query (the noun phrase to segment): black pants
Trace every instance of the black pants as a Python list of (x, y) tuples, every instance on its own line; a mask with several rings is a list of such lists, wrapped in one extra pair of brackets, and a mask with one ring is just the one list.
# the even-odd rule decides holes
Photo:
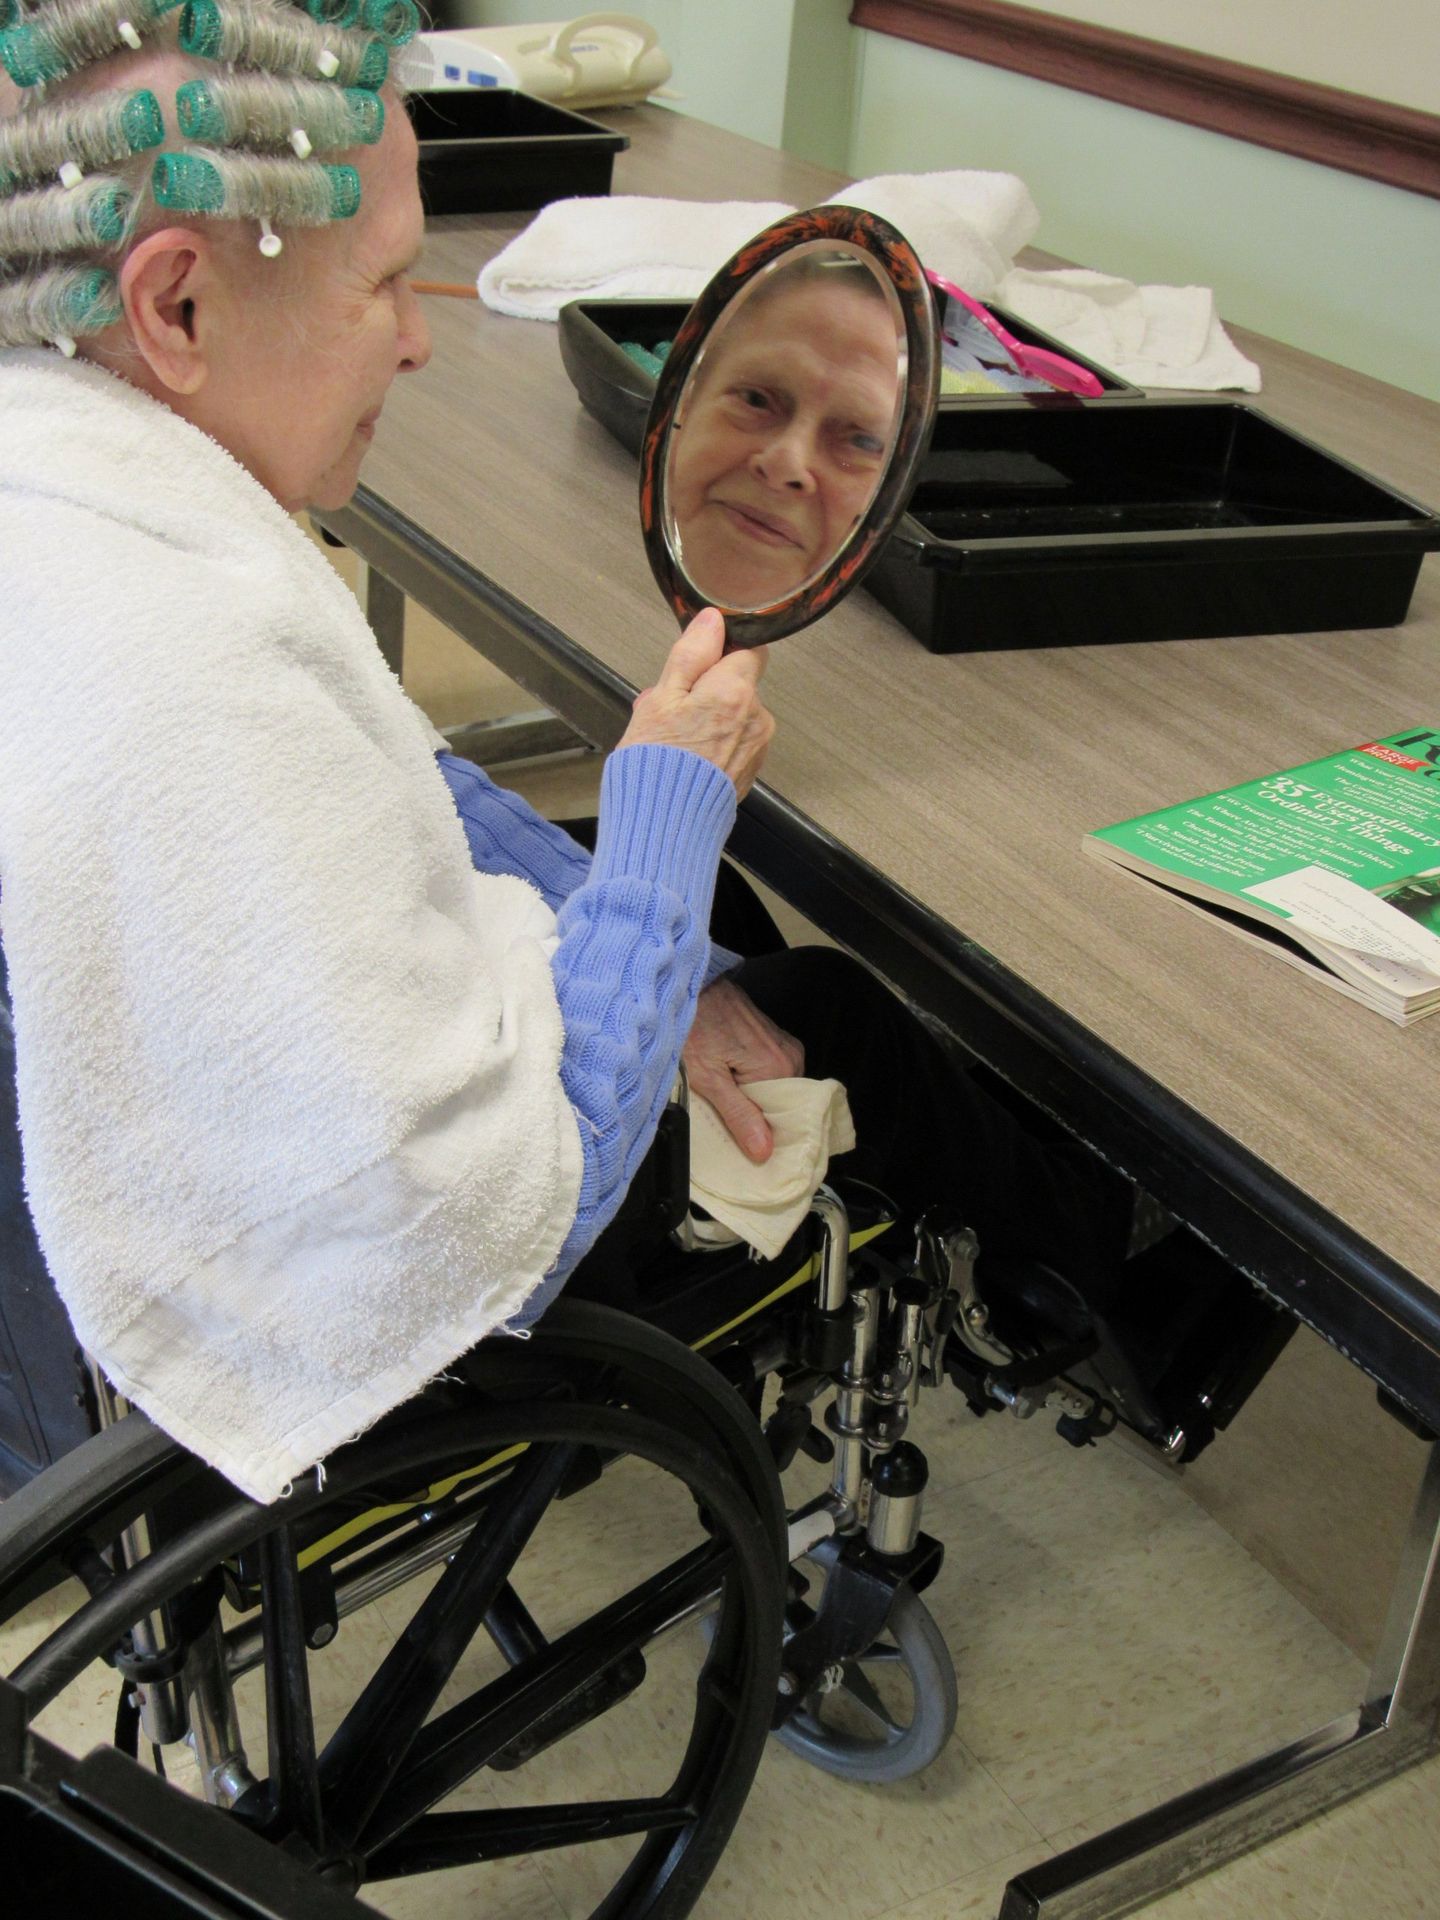
[[(849, 956), (829, 947), (790, 948), (754, 890), (735, 868), (722, 861), (711, 919), (712, 938), (745, 958), (735, 978), (763, 1012), (803, 1044), (810, 1077), (839, 1079), (847, 1089), (858, 1147), (832, 1162), (832, 1171), (879, 1186), (907, 1215), (940, 1205), (974, 1229), (984, 1249), (1026, 1256), (1054, 1266), (1098, 1306), (1112, 1292), (1129, 1234), (1132, 1193), (1129, 1184), (1076, 1142), (1043, 1137), (1016, 1117), (1024, 1103), (1001, 1103), (883, 984)], [(576, 839), (593, 846), (595, 821), (565, 822)]]
[(804, 1044), (807, 1075), (840, 1079), (847, 1089), (857, 1137), (856, 1149), (832, 1162), (832, 1173), (863, 1179), (883, 1189), (907, 1214), (941, 1205), (976, 1231), (983, 1249), (1021, 1254), (1054, 1265), (1093, 1299), (1108, 1291), (1129, 1235), (1129, 1184), (1076, 1144), (1037, 1138), (948, 1051), (889, 990), (846, 954), (815, 946), (771, 953), (747, 961), (734, 978), (763, 1011)]

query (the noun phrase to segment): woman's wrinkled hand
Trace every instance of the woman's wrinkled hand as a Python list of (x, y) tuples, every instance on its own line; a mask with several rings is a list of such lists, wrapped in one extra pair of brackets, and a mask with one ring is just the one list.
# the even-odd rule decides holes
[(746, 1156), (759, 1164), (769, 1158), (774, 1145), (770, 1126), (761, 1109), (742, 1091), (747, 1082), (799, 1076), (805, 1068), (802, 1044), (771, 1021), (738, 986), (723, 978), (701, 991), (691, 1032), (682, 1055), (690, 1087), (708, 1100)]
[(764, 648), (724, 655), (724, 617), (714, 609), (705, 609), (693, 620), (673, 646), (656, 684), (636, 697), (631, 721), (618, 746), (645, 744), (669, 745), (694, 752), (720, 768), (733, 780), (739, 799), (744, 797), (757, 777), (774, 731), (774, 719), (759, 700), (758, 685), (766, 663)]

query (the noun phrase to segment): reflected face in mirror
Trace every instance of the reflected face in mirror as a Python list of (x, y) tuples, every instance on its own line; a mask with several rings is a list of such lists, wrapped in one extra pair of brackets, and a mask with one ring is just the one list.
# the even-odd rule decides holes
[(671, 540), (683, 572), (705, 600), (740, 610), (757, 610), (792, 596), (834, 561), (866, 513), (885, 475), (903, 402), (905, 355), (904, 317), (891, 284), (863, 254), (822, 243), (782, 259), (723, 314), (683, 393), (668, 440), (666, 491)]

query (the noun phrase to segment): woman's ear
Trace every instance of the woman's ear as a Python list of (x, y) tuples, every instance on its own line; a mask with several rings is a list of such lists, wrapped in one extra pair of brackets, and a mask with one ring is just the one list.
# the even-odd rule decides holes
[(176, 395), (195, 394), (205, 383), (209, 370), (205, 344), (209, 330), (201, 325), (200, 305), (216, 298), (219, 289), (213, 250), (206, 236), (194, 230), (173, 227), (150, 235), (133, 246), (119, 273), (120, 292), (133, 343), (161, 387)]

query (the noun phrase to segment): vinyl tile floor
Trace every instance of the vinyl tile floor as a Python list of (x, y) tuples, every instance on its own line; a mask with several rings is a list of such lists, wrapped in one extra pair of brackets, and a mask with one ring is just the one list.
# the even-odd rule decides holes
[[(1302, 1330), (1236, 1423), (1192, 1473), (1173, 1475), (1114, 1440), (1080, 1453), (1062, 1444), (1044, 1420), (974, 1419), (955, 1393), (927, 1395), (914, 1429), (932, 1464), (925, 1526), (946, 1544), (945, 1564), (926, 1598), (956, 1663), (960, 1699), (956, 1736), (926, 1773), (890, 1788), (850, 1784), (820, 1773), (772, 1741), (729, 1847), (696, 1909), (700, 1920), (772, 1920), (820, 1906), (829, 1920), (989, 1920), (1011, 1875), (1118, 1821), (1317, 1726), (1357, 1703), (1389, 1573), (1378, 1539), (1399, 1529), (1419, 1471), (1419, 1445), (1386, 1420), (1352, 1370)], [(1440, 1920), (1440, 1761), (1430, 1763), (1151, 1905), (1158, 1920)], [(597, 1584), (663, 1552), (681, 1518), (648, 1469), (627, 1460), (558, 1515), (531, 1580), (556, 1619), (594, 1599)], [(400, 1920), (585, 1920), (616, 1868), (593, 1849), (576, 1849), (366, 1888), (365, 1900)], [(546, 1756), (545, 1798), (638, 1790), (682, 1729), (703, 1642), (694, 1624), (661, 1645), (645, 1689)], [(440, 724), (524, 705), (450, 637), (413, 622), (406, 679)], [(312, 1664), (318, 1725), (323, 1734), (405, 1624), (410, 1588), (356, 1614)], [(113, 1712), (113, 1676), (99, 1668), (41, 1719), (40, 1730), (77, 1752), (105, 1739)], [(557, 817), (593, 808), (597, 762), (583, 757), (502, 775)], [(0, 1635), (0, 1671), (8, 1671), (66, 1601), (44, 1600)], [(519, 1777), (484, 1774), (455, 1804), (503, 1806)], [(802, 1462), (791, 1489), (797, 1499), (819, 1488), (819, 1470)], [(257, 1682), (242, 1682), (242, 1712)]]

